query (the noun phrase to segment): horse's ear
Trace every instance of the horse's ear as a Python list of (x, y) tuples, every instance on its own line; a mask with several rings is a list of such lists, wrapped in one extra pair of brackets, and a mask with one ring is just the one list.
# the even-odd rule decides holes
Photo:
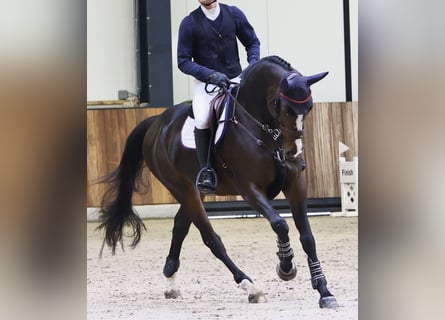
[(323, 72), (321, 73), (309, 76), (306, 76), (306, 81), (307, 79), (308, 86), (310, 86), (315, 83), (323, 79), (328, 73), (329, 72)]

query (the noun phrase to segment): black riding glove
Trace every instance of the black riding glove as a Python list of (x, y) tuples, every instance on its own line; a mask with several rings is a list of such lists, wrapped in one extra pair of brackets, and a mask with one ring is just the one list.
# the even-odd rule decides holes
[(208, 82), (222, 88), (223, 87), (227, 88), (230, 84), (230, 79), (223, 73), (217, 72), (213, 72), (209, 77), (209, 78)]

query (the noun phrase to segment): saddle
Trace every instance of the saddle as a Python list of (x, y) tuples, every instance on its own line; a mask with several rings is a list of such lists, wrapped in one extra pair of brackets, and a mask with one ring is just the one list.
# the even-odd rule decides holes
[[(226, 131), (227, 125), (228, 120), (231, 113), (231, 98), (229, 94), (223, 99), (219, 99), (219, 103), (214, 103), (213, 106), (217, 120), (215, 125), (214, 146), (220, 143)], [(190, 104), (190, 109), (182, 127), (181, 134), (181, 139), (182, 145), (186, 148), (192, 149), (196, 149), (194, 134), (195, 123), (192, 106)], [(231, 92), (233, 88), (229, 88), (229, 92)]]

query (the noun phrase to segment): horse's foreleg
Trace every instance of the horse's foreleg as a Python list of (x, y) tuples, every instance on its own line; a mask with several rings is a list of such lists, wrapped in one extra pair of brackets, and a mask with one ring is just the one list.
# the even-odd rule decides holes
[(279, 277), (283, 280), (287, 281), (295, 278), (297, 271), (296, 267), (293, 261), (294, 253), (292, 247), (290, 246), (289, 229), (287, 222), (274, 209), (264, 193), (258, 191), (254, 188), (250, 188), (250, 190), (244, 194), (244, 198), (248, 201), (252, 208), (263, 215), (269, 222), (272, 228), (277, 235), (277, 244), (278, 250), (277, 254), (279, 261), (276, 271)]
[(277, 246), (278, 248), (277, 255), (279, 259), (279, 263), (277, 265), (276, 271), (278, 275), (282, 280), (287, 281), (294, 279), (297, 273), (296, 267), (293, 261), (294, 256), (294, 252), (290, 244), (290, 240), (288, 235), (289, 229), (287, 222), (277, 213), (273, 210), (274, 214), (270, 219), (268, 215), (264, 215), (266, 216), (270, 222), (273, 229), (277, 235)]
[(176, 273), (180, 265), (180, 261), (179, 258), (183, 242), (190, 229), (191, 221), (187, 216), (184, 211), (182, 205), (176, 215), (174, 220), (174, 224), (172, 233), (172, 237), (169, 254), (168, 254), (163, 270), (164, 275), (167, 279), (169, 283), (169, 289), (164, 292), (165, 298), (175, 299), (182, 296), (178, 287), (177, 286), (175, 278), (176, 278)]
[(326, 278), (321, 268), (321, 265), (316, 253), (316, 246), (315, 241), (309, 222), (307, 215), (306, 193), (304, 180), (303, 179), (300, 185), (296, 184), (293, 187), (301, 187), (298, 189), (289, 189), (284, 192), (289, 202), (291, 208), (293, 219), (300, 235), (300, 241), (304, 250), (307, 255), (308, 264), (311, 277), (311, 281), (313, 289), (316, 289), (320, 294), (319, 306), (322, 308), (337, 308), (338, 306), (336, 299), (330, 292), (327, 287), (327, 283)]
[(293, 217), (297, 228), (300, 234), (300, 239), (303, 249), (307, 255), (307, 259), (311, 278), (312, 287), (317, 290), (320, 294), (319, 306), (322, 308), (337, 308), (338, 306), (336, 299), (327, 288), (327, 280), (322, 270), (321, 265), (316, 253), (316, 247), (315, 240), (313, 236), (307, 216), (305, 208), (300, 208), (297, 210), (293, 210)]

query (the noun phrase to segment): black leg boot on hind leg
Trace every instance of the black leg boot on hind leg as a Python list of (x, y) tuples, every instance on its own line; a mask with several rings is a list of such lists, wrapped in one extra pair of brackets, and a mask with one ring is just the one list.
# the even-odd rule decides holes
[(202, 192), (207, 194), (215, 192), (217, 185), (217, 179), (215, 171), (211, 167), (210, 159), (211, 137), (211, 129), (199, 129), (195, 128), (194, 133), (198, 159), (201, 169), (198, 174), (196, 181), (196, 185), (198, 189)]

